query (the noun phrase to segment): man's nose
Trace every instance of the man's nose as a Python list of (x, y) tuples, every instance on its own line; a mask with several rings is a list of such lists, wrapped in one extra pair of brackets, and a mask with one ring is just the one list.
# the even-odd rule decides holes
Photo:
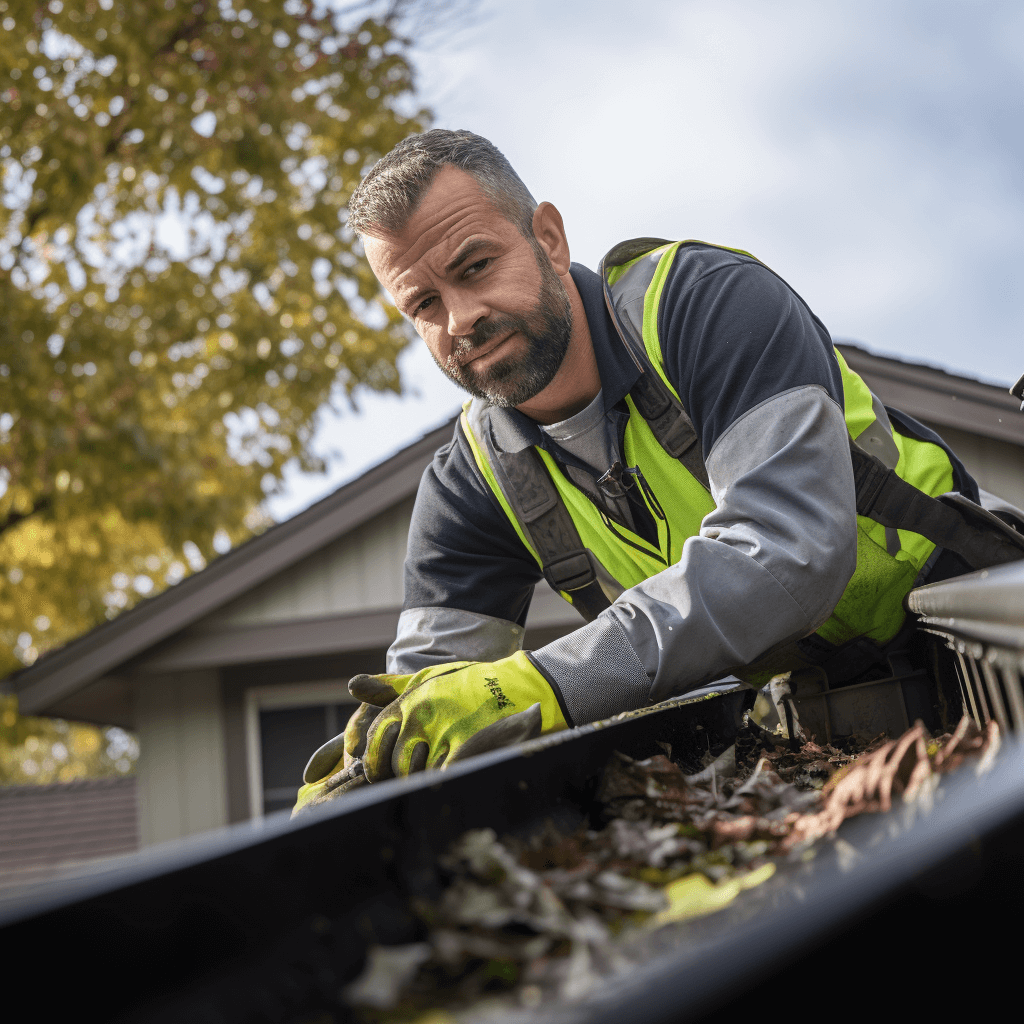
[(448, 297), (448, 332), (451, 337), (457, 337), (471, 334), (476, 324), (487, 315), (488, 311), (486, 305), (471, 295), (458, 295)]

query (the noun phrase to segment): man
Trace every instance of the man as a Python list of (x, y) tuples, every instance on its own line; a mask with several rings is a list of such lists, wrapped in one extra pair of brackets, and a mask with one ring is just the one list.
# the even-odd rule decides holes
[[(977, 503), (978, 486), (937, 435), (908, 417), (884, 408), (835, 350), (825, 328), (788, 284), (748, 254), (700, 243), (642, 239), (613, 248), (598, 274), (571, 263), (562, 218), (551, 203), (537, 203), (498, 150), (471, 132), (434, 130), (405, 140), (373, 168), (352, 197), (348, 218), (379, 281), (421, 336), (441, 369), (472, 396), (449, 444), (425, 472), (414, 508), (405, 573), (405, 603), (384, 676), (356, 677), (350, 689), (365, 702), (342, 736), (313, 756), (299, 801), (319, 799), (340, 767), (361, 754), (369, 781), (440, 765), (474, 749), (471, 739), (520, 715), (545, 732), (575, 726), (664, 699), (733, 672), (759, 686), (777, 671), (816, 665), (836, 684), (880, 661), (904, 622), (903, 597), (915, 584), (1013, 556), (977, 550), (979, 532), (954, 545), (962, 518), (929, 496), (955, 492)], [(573, 633), (531, 653), (520, 650), (533, 587), (544, 577), (589, 620)], [(928, 537), (905, 528), (931, 518)]]

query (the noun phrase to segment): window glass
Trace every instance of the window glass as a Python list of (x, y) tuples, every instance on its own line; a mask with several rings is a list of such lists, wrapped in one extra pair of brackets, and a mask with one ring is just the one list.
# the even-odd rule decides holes
[(302, 773), (312, 753), (322, 744), (342, 731), (349, 716), (357, 705), (353, 703), (333, 703), (295, 708), (261, 710), (259, 715), (262, 762), (262, 777), (264, 814), (291, 808), (302, 783)]

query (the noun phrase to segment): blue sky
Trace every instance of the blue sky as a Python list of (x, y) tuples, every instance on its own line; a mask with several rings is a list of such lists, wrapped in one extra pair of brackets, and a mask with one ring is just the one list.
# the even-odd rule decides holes
[[(699, 238), (752, 251), (799, 291), (838, 339), (851, 340), (880, 352), (1007, 384), (1024, 372), (1024, 4), (1017, 2), (715, 0), (650, 0), (627, 15), (623, 4), (596, 0), (491, 2), (481, 2), (472, 23), (449, 36), (436, 30), (414, 54), (423, 99), (434, 108), (437, 126), (476, 130), (503, 150), (539, 200), (551, 200), (563, 213), (574, 259), (593, 268), (610, 246), (627, 237)], [(452, 415), (462, 401), (417, 341), (403, 360), (409, 398), (366, 397), (360, 415), (324, 416), (318, 442), (331, 464), (325, 476), (289, 475), (287, 492), (269, 503), (276, 519), (289, 516)]]

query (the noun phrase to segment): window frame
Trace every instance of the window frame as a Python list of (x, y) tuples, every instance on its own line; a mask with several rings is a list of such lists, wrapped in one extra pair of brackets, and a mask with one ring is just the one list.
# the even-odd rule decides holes
[(321, 705), (349, 703), (354, 709), (359, 703), (349, 694), (346, 679), (308, 681), (303, 683), (256, 686), (246, 690), (244, 711), (249, 810), (251, 820), (265, 817), (261, 734), (260, 729), (260, 713), (265, 710), (280, 710)]

